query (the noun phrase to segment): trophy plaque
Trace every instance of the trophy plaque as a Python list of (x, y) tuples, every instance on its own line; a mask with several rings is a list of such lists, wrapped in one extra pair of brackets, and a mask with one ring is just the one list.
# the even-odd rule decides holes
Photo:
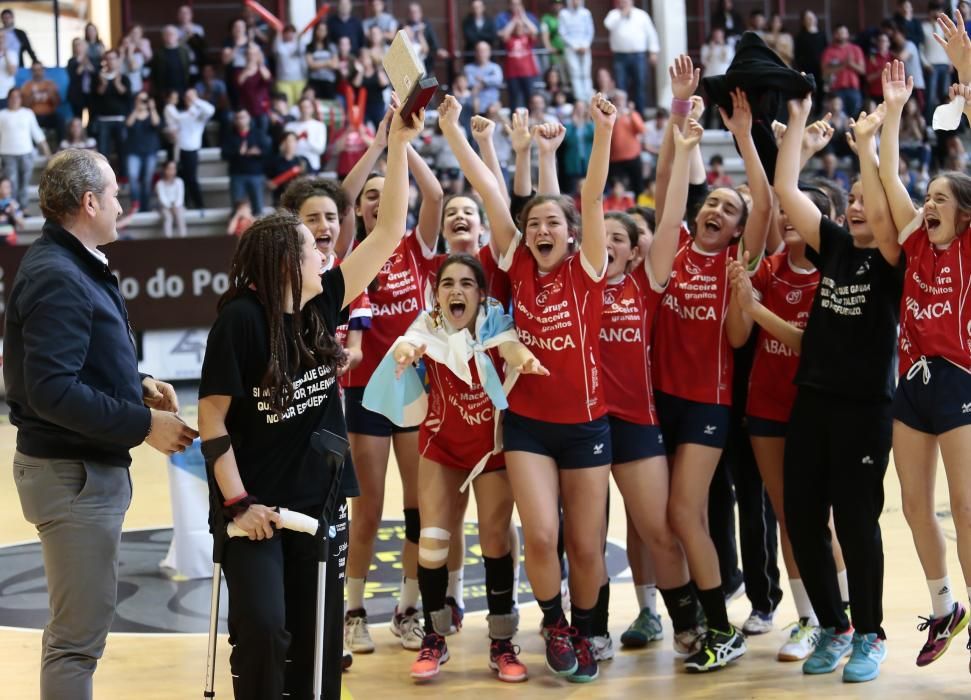
[(407, 119), (428, 105), (438, 92), (439, 84), (435, 77), (426, 75), (423, 64), (405, 30), (401, 29), (396, 35), (383, 60), (383, 65), (393, 88), (402, 101), (401, 116)]

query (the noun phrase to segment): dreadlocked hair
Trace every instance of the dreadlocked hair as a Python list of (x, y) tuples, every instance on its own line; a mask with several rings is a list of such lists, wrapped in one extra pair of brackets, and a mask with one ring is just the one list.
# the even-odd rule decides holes
[(268, 326), (270, 358), (260, 385), (272, 410), (278, 414), (283, 413), (292, 401), (292, 384), (298, 372), (321, 365), (329, 366), (334, 373), (346, 364), (346, 353), (327, 328), (315, 305), (309, 304), (292, 314), (292, 330), (288, 333), (285, 329), (284, 295), (289, 294), (294, 309), (299, 309), (303, 282), (301, 271), (302, 247), (299, 229), (301, 222), (293, 213), (282, 210), (257, 219), (239, 240), (231, 265), (229, 288), (219, 300), (217, 309), (222, 309), (227, 303), (249, 291), (255, 293), (263, 309)]

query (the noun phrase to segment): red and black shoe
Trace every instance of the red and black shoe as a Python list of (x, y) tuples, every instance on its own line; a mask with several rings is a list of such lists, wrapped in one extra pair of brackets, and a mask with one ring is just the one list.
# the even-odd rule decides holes
[(562, 676), (570, 676), (576, 672), (578, 665), (577, 655), (572, 643), (571, 638), (576, 635), (576, 629), (567, 626), (565, 620), (561, 620), (557, 625), (544, 627), (543, 634), (546, 640), (546, 665), (552, 673)]

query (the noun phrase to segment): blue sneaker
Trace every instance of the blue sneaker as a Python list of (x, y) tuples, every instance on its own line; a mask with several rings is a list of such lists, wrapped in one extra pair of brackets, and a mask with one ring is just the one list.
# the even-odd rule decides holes
[(880, 666), (885, 659), (887, 654), (886, 642), (875, 633), (865, 634), (858, 634), (854, 633), (852, 644), (853, 649), (849, 660), (843, 669), (843, 681), (853, 683), (871, 681), (879, 675)]
[(854, 637), (851, 631), (840, 634), (835, 633), (834, 628), (825, 628), (820, 630), (820, 636), (814, 651), (804, 663), (802, 667), (803, 673), (813, 675), (829, 673), (833, 672), (839, 664), (840, 660), (852, 652)]

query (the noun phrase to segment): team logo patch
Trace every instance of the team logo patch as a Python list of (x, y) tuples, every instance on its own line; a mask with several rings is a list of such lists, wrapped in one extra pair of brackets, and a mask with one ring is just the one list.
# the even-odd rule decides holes
[(563, 285), (561, 280), (555, 279), (541, 290), (537, 295), (536, 300), (537, 305), (545, 307), (548, 301), (550, 296), (558, 293), (563, 290)]
[(790, 304), (794, 305), (799, 303), (802, 299), (803, 294), (802, 290), (798, 289), (793, 289), (787, 293), (786, 297), (786, 301)]
[[(173, 580), (159, 568), (159, 562), (167, 555), (172, 537), (172, 529), (151, 529), (123, 532), (120, 554), (117, 612), (110, 631), (130, 633), (204, 633), (208, 631), (211, 579)], [(0, 547), (0, 626), (42, 630), (49, 617), (47, 591), (40, 542)], [(375, 555), (367, 581), (365, 595), (370, 623), (389, 622), (394, 608), (401, 578), (401, 546), (405, 538), (404, 521), (384, 521), (379, 529), (375, 544)], [(487, 604), (483, 562), (476, 523), (466, 523), (465, 584), (464, 593), (467, 612), (487, 610)], [(607, 574), (616, 580), (628, 567), (625, 550), (608, 540), (606, 552)], [(524, 568), (521, 572), (519, 599), (522, 603), (534, 601)], [(224, 633), (228, 598), (224, 582), (220, 600), (220, 631)]]
[(398, 252), (393, 253), (382, 267), (379, 274), (388, 275), (396, 264), (401, 260), (401, 256)]
[(610, 306), (616, 304), (613, 290), (605, 292), (604, 298), (604, 306)]
[(700, 275), (702, 272), (701, 268), (700, 268), (691, 261), (685, 261), (685, 271), (690, 275)]

